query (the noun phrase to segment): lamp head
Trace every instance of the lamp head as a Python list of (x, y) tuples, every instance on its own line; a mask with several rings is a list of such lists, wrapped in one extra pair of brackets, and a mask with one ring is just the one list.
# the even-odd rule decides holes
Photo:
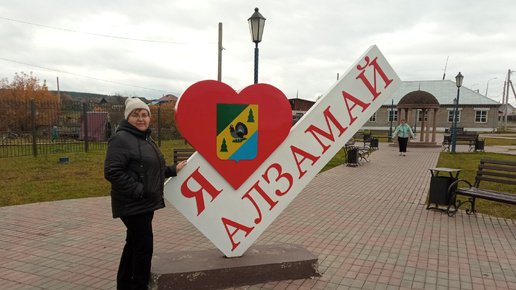
[(461, 73), (460, 71), (456, 77), (455, 76), (456, 80), (456, 84), (459, 89), (462, 85), (464, 77)]
[(255, 7), (255, 11), (253, 14), (248, 20), (250, 30), (252, 39), (253, 42), (257, 43), (261, 42), (265, 21), (266, 19), (259, 13), (259, 9)]

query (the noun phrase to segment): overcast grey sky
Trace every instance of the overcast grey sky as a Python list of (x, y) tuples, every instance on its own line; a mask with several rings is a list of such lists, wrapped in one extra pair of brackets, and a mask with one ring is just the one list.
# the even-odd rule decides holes
[[(151, 1), (117, 0), (60, 1), (54, 0), (2, 0), (0, 7), (0, 78), (11, 80), (16, 72), (32, 72), (35, 77), (46, 81), (50, 90), (57, 90), (57, 76), (61, 90), (108, 94), (136, 95), (153, 100), (169, 93), (179, 96), (193, 83), (207, 79), (217, 79), (217, 57), (218, 23), (223, 22), (222, 81), (239, 90), (253, 83), (254, 49), (247, 21), (257, 6), (266, 20), (263, 39), (259, 46), (259, 81), (276, 86), (290, 98), (297, 97), (313, 100), (328, 90), (331, 86), (370, 45), (376, 44), (403, 80), (441, 80), (446, 71), (445, 79), (453, 80), (459, 71), (465, 76), (463, 85), (484, 94), (488, 88), (488, 97), (501, 102), (504, 82), (509, 69), (516, 70), (516, 1), (512, 0), (435, 0), (431, 1), (409, 0), (328, 0), (324, 1), (290, 0), (216, 0), (155, 0)], [(509, 103), (516, 104), (516, 100), (511, 92)], [(511, 77), (516, 82), (516, 73)]]

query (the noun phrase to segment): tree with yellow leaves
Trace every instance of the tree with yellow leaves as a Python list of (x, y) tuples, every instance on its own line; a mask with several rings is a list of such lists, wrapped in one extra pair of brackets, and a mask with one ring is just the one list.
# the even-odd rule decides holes
[(40, 80), (33, 76), (32, 72), (29, 74), (22, 72), (20, 74), (16, 73), (11, 83), (5, 78), (0, 80), (0, 101), (2, 105), (0, 107), (0, 115), (4, 116), (0, 121), (0, 131), (30, 131), (31, 117), (31, 112), (29, 104), (30, 99), (34, 99), (35, 106), (37, 111), (36, 118), (37, 125), (51, 125), (52, 121), (59, 112), (60, 101), (57, 95), (48, 90), (45, 79), (41, 85)]

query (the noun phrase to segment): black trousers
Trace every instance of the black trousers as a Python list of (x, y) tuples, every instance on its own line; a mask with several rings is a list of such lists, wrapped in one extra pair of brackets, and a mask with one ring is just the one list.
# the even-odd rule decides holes
[(153, 251), (153, 236), (152, 223), (154, 212), (147, 213), (132, 216), (120, 217), (127, 229), (126, 242), (124, 247), (119, 266), (117, 277), (117, 289), (146, 289), (149, 281)]
[(399, 148), (399, 152), (406, 152), (408, 142), (408, 138), (404, 138), (398, 137)]

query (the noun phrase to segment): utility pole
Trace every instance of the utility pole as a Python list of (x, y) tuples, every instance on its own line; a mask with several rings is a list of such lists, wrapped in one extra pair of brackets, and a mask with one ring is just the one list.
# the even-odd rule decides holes
[(57, 93), (58, 101), (60, 98), (60, 94), (59, 81), (59, 77), (57, 77), (57, 91), (58, 95)]
[(503, 113), (505, 110), (504, 111), (505, 105), (505, 97), (506, 93), (507, 81), (504, 81), (504, 83), (502, 97), (502, 116), (499, 117), (499, 119), (498, 124), (501, 129), (503, 127), (504, 117), (504, 113)]
[(445, 80), (447, 66), (449, 57), (448, 55), (447, 58), (444, 69), (443, 76), (443, 80)]
[(223, 48), (222, 43), (222, 26), (223, 26), (222, 22), (219, 22), (218, 27), (218, 75), (217, 80), (220, 81), (221, 81), (222, 68), (222, 52)]
[[(509, 92), (509, 87), (511, 83), (510, 77), (511, 75), (511, 71), (509, 68), (507, 78), (507, 84), (506, 95), (504, 113), (504, 132), (506, 132), (507, 128), (507, 116), (508, 110)], [(504, 89), (505, 91), (505, 88)]]

